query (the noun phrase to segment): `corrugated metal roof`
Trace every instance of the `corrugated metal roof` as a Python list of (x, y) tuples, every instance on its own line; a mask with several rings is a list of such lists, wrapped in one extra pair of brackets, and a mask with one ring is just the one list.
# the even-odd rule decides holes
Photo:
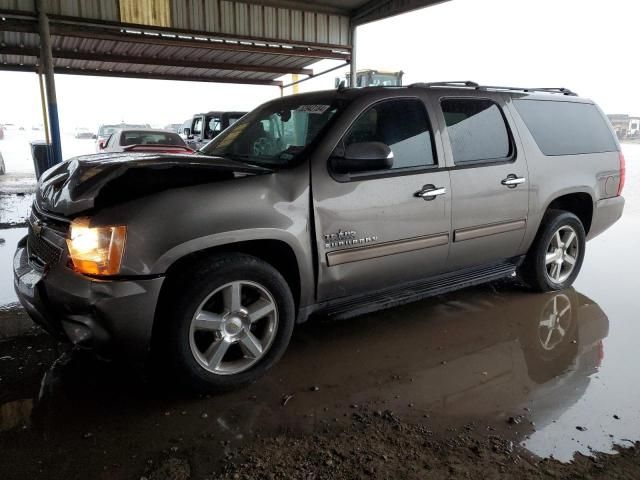
[[(53, 18), (51, 22), (52, 51), (54, 56), (54, 65), (59, 72), (116, 75), (130, 74), (144, 78), (166, 78), (205, 81), (216, 81), (278, 85), (278, 78), (288, 73), (311, 74), (309, 66), (322, 58), (341, 58), (348, 61), (350, 50), (342, 48), (337, 50), (328, 47), (314, 48), (308, 46), (232, 39), (157, 30), (147, 32), (138, 28), (130, 32), (111, 26), (81, 26), (67, 20)], [(20, 32), (12, 31), (10, 26), (3, 30), (0, 20), (0, 68), (22, 70), (35, 69), (38, 64), (39, 48), (39, 36), (32, 31), (37, 27), (33, 20), (23, 19), (14, 23), (15, 29), (32, 30)]]
[[(436, 3), (443, 0), (327, 0), (323, 1), (273, 0), (49, 0), (47, 4), (55, 68), (61, 72), (191, 80), (270, 84), (279, 84), (277, 79), (287, 73), (310, 74), (309, 66), (321, 59), (340, 59), (349, 62), (351, 52), (350, 26)], [(33, 0), (0, 0), (0, 69), (34, 71), (39, 61), (39, 40)]]

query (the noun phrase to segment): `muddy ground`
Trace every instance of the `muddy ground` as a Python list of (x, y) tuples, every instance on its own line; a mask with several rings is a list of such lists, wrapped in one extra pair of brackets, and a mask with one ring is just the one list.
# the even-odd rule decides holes
[[(496, 347), (514, 336), (527, 349), (527, 336), (519, 329), (545, 313), (549, 303), (559, 300), (555, 295), (531, 298), (518, 284), (500, 283), (449, 295), (347, 322), (316, 321), (301, 327), (293, 338), (291, 354), (263, 381), (240, 391), (217, 396), (193, 397), (148, 379), (125, 364), (101, 359), (54, 340), (31, 325), (21, 309), (0, 309), (0, 320), (21, 332), (0, 340), (0, 479), (82, 479), (235, 479), (480, 478), (640, 478), (640, 444), (612, 454), (577, 455), (570, 463), (537, 456), (523, 446), (528, 438), (556, 423), (584, 394), (584, 379), (598, 374), (599, 338), (607, 334), (602, 314), (589, 299), (575, 292), (566, 292), (576, 313), (576, 328), (565, 342), (566, 353), (550, 364), (518, 367), (515, 353), (507, 370), (510, 378), (501, 386), (495, 386), (504, 375), (496, 362), (506, 361), (504, 348)], [(387, 319), (408, 318), (409, 326), (415, 326), (420, 312), (437, 313), (447, 319), (412, 330), (420, 342), (405, 340), (390, 327)], [(513, 309), (534, 312), (518, 322), (499, 323), (496, 330), (487, 329), (490, 313), (507, 314)], [(583, 425), (564, 425), (566, 433), (588, 445), (590, 430)], [(531, 402), (541, 387), (529, 380), (537, 377), (554, 407), (550, 415), (544, 402)], [(366, 324), (369, 328), (362, 347), (352, 351), (346, 348)], [(483, 329), (489, 338), (461, 338), (470, 324)], [(404, 368), (415, 359), (409, 352), (424, 342), (425, 347), (411, 369)], [(624, 422), (610, 413), (609, 424)], [(324, 362), (326, 372), (317, 372), (318, 362)], [(513, 398), (506, 398), (512, 390), (523, 390)], [(557, 376), (565, 376), (561, 385), (553, 384)], [(362, 362), (362, 356), (381, 359)], [(569, 441), (567, 452), (577, 447)], [(550, 433), (548, 442), (559, 441)]]

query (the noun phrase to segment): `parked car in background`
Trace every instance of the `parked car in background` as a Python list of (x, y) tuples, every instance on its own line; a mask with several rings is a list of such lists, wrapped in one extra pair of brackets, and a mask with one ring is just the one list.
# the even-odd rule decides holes
[(192, 123), (192, 118), (188, 118), (190, 119), (185, 120), (178, 129), (177, 133), (186, 141), (187, 140), (187, 136), (185, 132), (190, 132), (191, 127)]
[(171, 131), (169, 132), (179, 133), (179, 131), (182, 126), (182, 124), (176, 123), (174, 124), (169, 124), (164, 127), (164, 130)]
[(148, 124), (131, 124), (121, 123), (119, 124), (111, 124), (101, 125), (99, 128), (96, 140), (96, 151), (98, 152), (102, 150), (106, 142), (111, 135), (117, 131), (123, 129), (127, 129), (148, 128), (151, 126)]
[(187, 146), (182, 138), (176, 133), (163, 130), (144, 129), (127, 130), (119, 130), (111, 135), (101, 152), (141, 152), (190, 154), (194, 151)]
[(614, 133), (602, 111), (590, 100), (563, 89), (525, 89), (483, 86), (467, 81), (393, 87), (349, 88), (295, 95), (266, 102), (223, 132), (195, 155), (111, 155), (78, 157), (48, 170), (40, 180), (28, 235), (20, 241), (14, 259), (14, 280), (21, 303), (37, 323), (79, 345), (159, 360), (174, 379), (200, 391), (233, 388), (256, 380), (280, 358), (288, 344), (295, 324), (316, 314), (346, 318), (516, 274), (534, 290), (546, 292), (563, 290), (572, 285), (581, 268), (587, 243), (620, 219), (624, 205), (625, 161)]
[(187, 145), (195, 150), (199, 149), (213, 139), (220, 133), (244, 116), (247, 112), (228, 112), (212, 111), (210, 112), (197, 114), (183, 124), (181, 134), (187, 140)]
[(75, 129), (74, 134), (74, 138), (79, 139), (94, 139), (97, 137), (96, 134), (87, 128), (81, 127)]
[(3, 157), (1, 151), (0, 154), (0, 175), (4, 175), (6, 173), (6, 169)]

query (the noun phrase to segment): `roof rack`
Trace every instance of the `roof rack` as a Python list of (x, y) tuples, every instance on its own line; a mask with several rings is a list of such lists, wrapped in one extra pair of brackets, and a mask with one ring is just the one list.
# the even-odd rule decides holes
[(571, 96), (578, 96), (575, 92), (563, 87), (557, 88), (539, 88), (517, 87), (491, 86), (481, 85), (472, 81), (446, 81), (442, 82), (416, 83), (409, 85), (411, 87), (434, 88), (462, 88), (478, 90), (495, 91), (515, 91), (528, 93), (533, 92), (553, 93)]

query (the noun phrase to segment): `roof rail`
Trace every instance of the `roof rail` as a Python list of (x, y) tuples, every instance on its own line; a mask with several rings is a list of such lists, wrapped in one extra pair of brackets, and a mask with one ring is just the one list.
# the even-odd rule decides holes
[(478, 90), (493, 91), (514, 91), (527, 93), (532, 92), (555, 93), (570, 96), (576, 96), (578, 94), (564, 87), (554, 88), (540, 88), (518, 87), (493, 86), (481, 85), (475, 82), (469, 81), (447, 81), (445, 82), (415, 83), (410, 85), (410, 87), (431, 88), (435, 87), (456, 88), (462, 88)]
[(468, 87), (477, 88), (481, 86), (477, 83), (472, 81), (443, 81), (439, 82), (432, 82), (426, 83), (422, 82), (410, 84), (409, 87), (420, 87), (424, 88), (437, 87)]

